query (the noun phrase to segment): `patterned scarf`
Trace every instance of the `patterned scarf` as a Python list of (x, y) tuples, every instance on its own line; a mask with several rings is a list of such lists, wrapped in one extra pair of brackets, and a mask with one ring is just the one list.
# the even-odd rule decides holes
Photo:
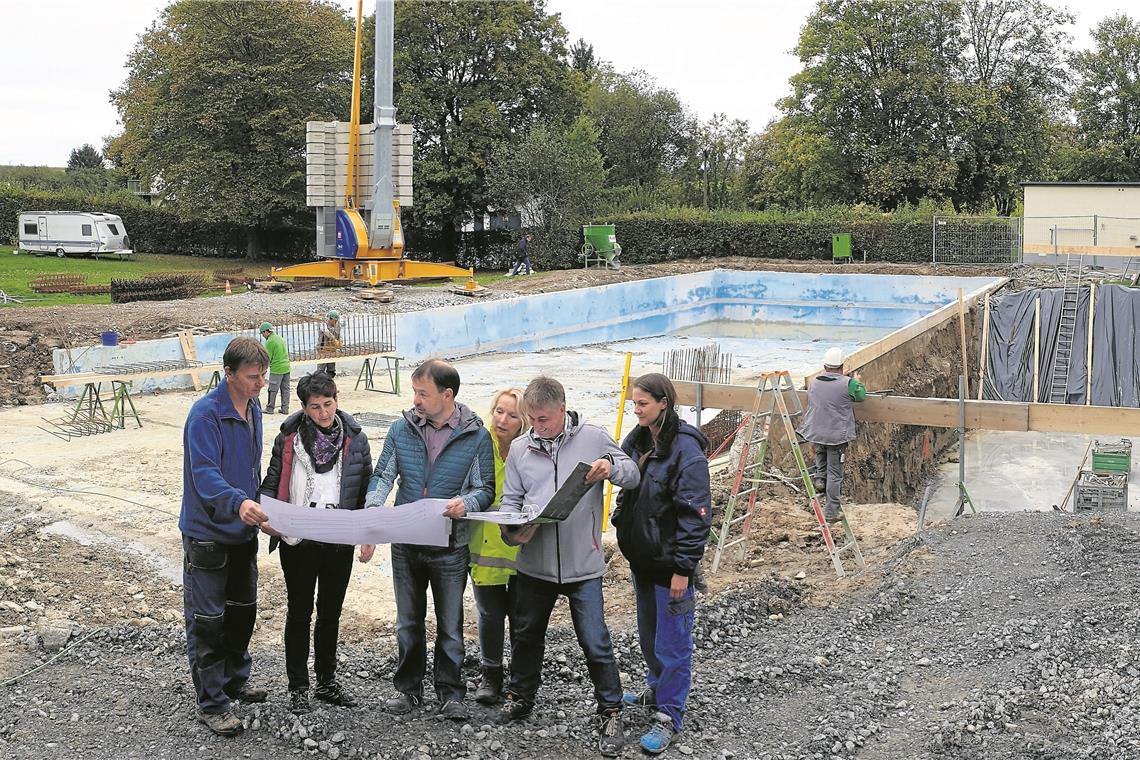
[(325, 473), (331, 470), (335, 464), (343, 447), (344, 437), (344, 428), (340, 421), (339, 415), (335, 415), (333, 425), (327, 429), (322, 429), (307, 416), (303, 413), (299, 433), (302, 443), (312, 462), (317, 473)]

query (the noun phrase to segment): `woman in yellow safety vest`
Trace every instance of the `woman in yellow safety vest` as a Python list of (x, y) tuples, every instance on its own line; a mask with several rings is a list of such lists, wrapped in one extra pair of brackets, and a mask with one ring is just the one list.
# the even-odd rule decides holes
[[(470, 538), (470, 568), (477, 611), (482, 672), (482, 678), (474, 698), (479, 704), (492, 705), (501, 699), (504, 675), (503, 663), (505, 622), (509, 624), (513, 640), (513, 585), (508, 583), (515, 573), (516, 559), (520, 547), (510, 547), (504, 542), (498, 524), (474, 522)], [(495, 473), (495, 499), (491, 509), (497, 509), (502, 492), (505, 473), (505, 461), (512, 442), (527, 431), (522, 389), (510, 388), (497, 391), (492, 400), (490, 432), (493, 442)]]

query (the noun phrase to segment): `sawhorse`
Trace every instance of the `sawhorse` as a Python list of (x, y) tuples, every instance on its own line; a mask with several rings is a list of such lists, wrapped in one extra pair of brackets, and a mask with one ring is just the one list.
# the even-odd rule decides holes
[(124, 430), (127, 411), (128, 407), (131, 415), (141, 429), (142, 424), (129, 392), (130, 381), (111, 380), (113, 395), (113, 404), (110, 421), (112, 425)]
[(127, 409), (141, 429), (142, 424), (135, 408), (129, 392), (130, 381), (111, 380), (113, 406), (111, 412), (108, 416), (101, 394), (101, 383), (91, 382), (85, 384), (69, 422), (74, 423), (79, 421), (81, 417), (87, 421), (101, 420), (121, 429), (125, 429), (125, 421), (127, 417)]
[[(404, 357), (387, 355), (383, 356), (366, 358), (357, 378), (355, 389), (359, 389), (363, 381), (365, 390), (394, 394), (398, 395), (400, 391), (399, 366), (400, 360)], [(386, 366), (384, 372), (387, 374), (391, 390), (375, 387), (375, 376), (382, 374), (376, 365), (381, 359), (385, 361)]]

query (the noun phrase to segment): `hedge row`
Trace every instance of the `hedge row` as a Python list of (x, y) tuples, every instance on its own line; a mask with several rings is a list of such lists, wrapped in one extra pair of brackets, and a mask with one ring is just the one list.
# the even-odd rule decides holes
[(617, 226), (617, 238), (622, 248), (622, 261), (626, 263), (656, 263), (673, 259), (703, 256), (720, 257), (736, 256), (796, 260), (830, 260), (833, 233), (851, 233), (854, 258), (861, 260), (865, 252), (867, 260), (916, 263), (929, 261), (931, 252), (931, 227), (929, 221), (876, 219), (775, 217), (769, 215), (750, 218), (744, 215), (651, 215), (639, 213), (604, 220)]
[[(851, 233), (854, 258), (877, 262), (922, 263), (931, 261), (931, 215), (941, 209), (914, 209), (887, 215), (864, 209), (837, 208), (796, 214), (733, 212), (705, 212), (694, 208), (625, 214), (596, 220), (616, 225), (624, 263), (654, 263), (682, 258), (737, 256), (797, 260), (830, 260), (832, 234)], [(127, 193), (92, 197), (81, 193), (30, 191), (0, 184), (0, 242), (15, 244), (17, 237), (17, 216), (20, 211), (69, 208), (105, 211), (122, 217), (136, 250), (216, 257), (243, 257), (246, 252), (246, 232), (240, 225), (181, 219), (165, 207), (146, 205)], [(521, 232), (499, 230), (458, 233), (454, 246), (436, 231), (406, 228), (408, 254), (412, 259), (459, 262), (460, 266), (504, 270), (512, 264)], [(315, 232), (311, 225), (264, 231), (263, 254), (268, 259), (300, 260), (313, 258)], [(530, 248), (535, 265), (545, 270), (580, 266), (581, 233), (564, 241), (534, 240)], [(1008, 235), (1008, 219), (993, 218), (994, 234)], [(983, 227), (991, 222), (983, 220), (974, 226)]]
[[(859, 209), (830, 209), (798, 214), (736, 212), (721, 213), (690, 209), (655, 212), (640, 212), (596, 219), (597, 223), (615, 224), (624, 263), (645, 264), (692, 257), (746, 257), (797, 260), (830, 260), (833, 233), (851, 233), (855, 260), (902, 263), (927, 263), (931, 261), (932, 243), (931, 213), (945, 213), (940, 209), (909, 210), (890, 215)], [(458, 236), (458, 256), (448, 256), (435, 234), (409, 234), (409, 255), (432, 260), (457, 260), (463, 266), (474, 266), (480, 269), (506, 269), (512, 264), (521, 231), (494, 231), (466, 232)], [(556, 269), (580, 266), (581, 233), (575, 240), (551, 245), (537, 237), (531, 245), (533, 262), (542, 269)], [(961, 243), (990, 234), (984, 228), (990, 224), (997, 239), (1008, 238), (1008, 218), (975, 221), (973, 235)], [(960, 254), (967, 261), (972, 251), (945, 250), (944, 254)]]
[[(118, 215), (122, 218), (135, 250), (143, 252), (180, 254), (210, 257), (245, 257), (247, 244), (245, 227), (231, 223), (181, 219), (172, 211), (162, 206), (149, 205), (126, 193), (106, 195), (89, 195), (79, 192), (26, 190), (0, 184), (0, 242), (15, 246), (18, 238), (18, 213), (42, 210), (73, 210), (96, 211)], [(311, 258), (315, 244), (314, 227), (287, 227), (262, 231), (263, 256), (270, 259), (295, 260)]]
[[(597, 220), (616, 225), (617, 238), (622, 247), (622, 261), (629, 263), (654, 263), (673, 259), (701, 256), (723, 257), (730, 256), (799, 260), (830, 260), (833, 234), (851, 233), (853, 257), (857, 260), (902, 263), (924, 263), (932, 261), (932, 214), (946, 212), (935, 208), (909, 209), (889, 215), (863, 209), (838, 208), (795, 214), (738, 212), (714, 213), (685, 209), (657, 213), (641, 212)], [(981, 240), (1009, 240), (1009, 218), (994, 217), (990, 219), (970, 219), (970, 234), (940, 238), (940, 256), (950, 260), (972, 261), (981, 253), (971, 247)], [(1008, 251), (995, 252), (1004, 261)]]

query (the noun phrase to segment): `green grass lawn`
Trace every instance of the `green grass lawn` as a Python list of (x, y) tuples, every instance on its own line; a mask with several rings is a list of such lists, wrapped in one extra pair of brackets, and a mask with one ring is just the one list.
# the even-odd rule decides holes
[[(132, 260), (120, 260), (113, 258), (96, 259), (75, 257), (59, 258), (53, 255), (39, 256), (23, 253), (16, 255), (12, 246), (0, 246), (0, 289), (9, 295), (26, 300), (21, 304), (8, 304), (9, 307), (92, 303), (99, 304), (111, 303), (110, 295), (41, 294), (33, 292), (28, 284), (40, 275), (62, 273), (87, 275), (87, 284), (109, 284), (112, 278), (137, 277), (153, 272), (228, 269), (240, 267), (248, 274), (260, 279), (269, 277), (272, 262), (253, 262), (237, 258), (205, 258), (164, 254), (136, 254)], [(476, 272), (476, 281), (483, 286), (509, 279), (498, 271)], [(412, 287), (439, 287), (441, 280), (413, 283)], [(204, 294), (208, 296), (221, 294), (221, 289)], [(456, 278), (451, 282), (462, 283), (462, 279)]]
[(251, 263), (244, 259), (220, 258), (205, 258), (163, 254), (136, 254), (133, 260), (99, 259), (73, 257), (39, 256), (23, 253), (15, 255), (12, 246), (0, 246), (0, 289), (11, 296), (27, 299), (22, 306), (47, 306), (64, 304), (111, 303), (110, 295), (41, 294), (32, 291), (28, 284), (40, 275), (61, 273), (86, 274), (88, 284), (108, 284), (112, 278), (137, 277), (154, 272), (226, 269), (242, 267), (246, 273), (259, 277), (268, 277), (270, 264), (258, 262)]

